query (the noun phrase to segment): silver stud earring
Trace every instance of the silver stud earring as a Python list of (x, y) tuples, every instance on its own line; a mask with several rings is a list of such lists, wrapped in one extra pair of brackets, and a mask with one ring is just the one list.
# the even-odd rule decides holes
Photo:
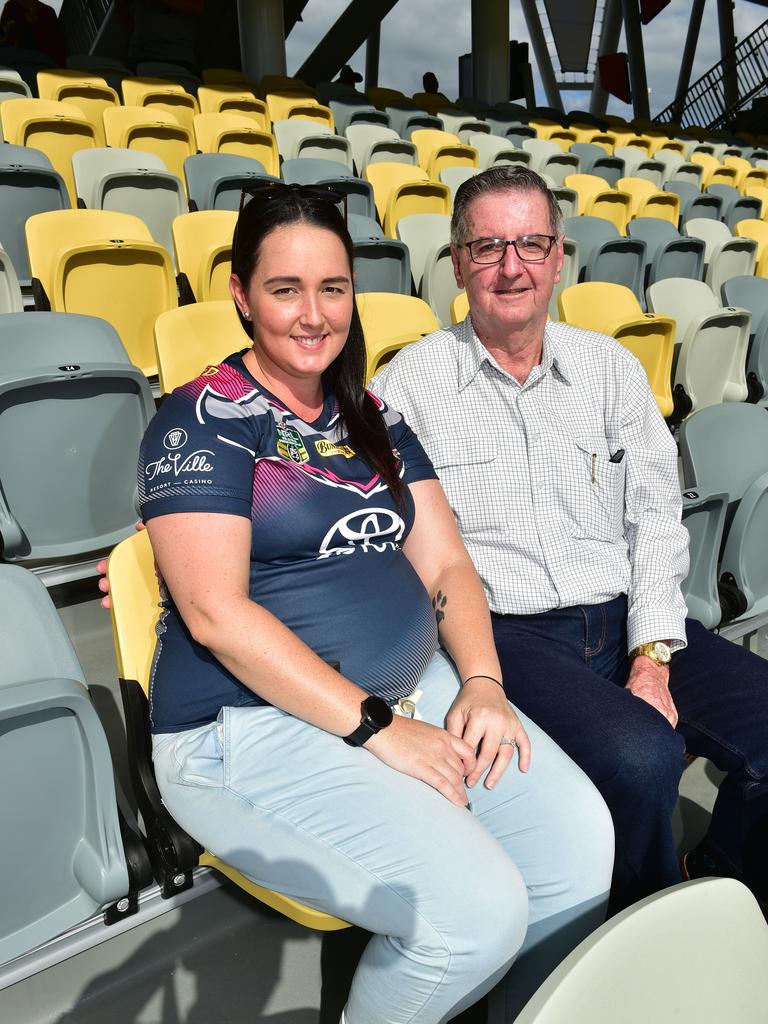
[(251, 319), (251, 315), (250, 311), (246, 310), (242, 310), (242, 315), (245, 320), (250, 321)]

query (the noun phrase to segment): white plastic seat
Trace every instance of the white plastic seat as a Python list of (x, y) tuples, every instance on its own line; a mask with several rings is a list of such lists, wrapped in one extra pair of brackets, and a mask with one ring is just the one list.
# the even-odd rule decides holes
[(350, 142), (346, 137), (335, 135), (329, 127), (318, 122), (309, 121), (302, 118), (289, 118), (273, 122), (273, 129), (279, 152), (284, 161), (301, 157), (317, 158), (336, 161), (343, 164), (352, 170), (352, 159)]
[(525, 150), (516, 148), (512, 143), (495, 135), (489, 134), (471, 133), (467, 143), (477, 150), (481, 169), (485, 169), (495, 164), (520, 164), (530, 167), (531, 161), (531, 154)]
[(418, 161), (415, 144), (404, 140), (392, 129), (383, 125), (354, 123), (347, 126), (344, 132), (351, 145), (352, 156), (357, 175), (361, 175), (370, 162), (399, 162), (417, 165)]
[(719, 295), (724, 282), (734, 277), (754, 274), (758, 243), (754, 239), (734, 237), (727, 226), (721, 222), (705, 218), (694, 218), (686, 221), (683, 226), (684, 233), (691, 237), (701, 238), (705, 244), (706, 282), (715, 294)]
[(559, 185), (564, 185), (567, 175), (580, 173), (580, 160), (576, 155), (565, 153), (557, 143), (539, 139), (523, 139), (521, 148), (531, 154), (531, 167), (539, 173), (546, 173)]

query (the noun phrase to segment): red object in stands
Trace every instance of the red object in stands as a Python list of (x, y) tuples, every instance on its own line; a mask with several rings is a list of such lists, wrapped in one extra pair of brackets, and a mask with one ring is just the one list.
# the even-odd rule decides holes
[(669, 4), (671, 0), (640, 0), (640, 13), (641, 21), (643, 25), (647, 24)]
[(627, 55), (622, 53), (602, 55), (598, 57), (598, 65), (601, 85), (608, 93), (617, 97), (626, 103), (631, 103), (631, 91), (628, 70)]

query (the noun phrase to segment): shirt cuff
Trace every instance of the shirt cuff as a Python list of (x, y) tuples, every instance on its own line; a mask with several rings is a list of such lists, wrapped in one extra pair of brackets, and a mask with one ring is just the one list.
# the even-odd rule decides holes
[(685, 617), (678, 614), (671, 610), (662, 611), (658, 610), (651, 611), (637, 611), (629, 615), (627, 625), (627, 649), (628, 653), (641, 644), (662, 641), (668, 642), (672, 652), (683, 650), (687, 645), (685, 625)]

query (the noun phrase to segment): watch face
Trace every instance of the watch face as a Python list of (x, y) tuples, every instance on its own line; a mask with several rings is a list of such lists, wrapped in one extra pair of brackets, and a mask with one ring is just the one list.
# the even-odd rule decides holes
[(656, 658), (660, 663), (665, 664), (669, 663), (671, 659), (671, 652), (670, 647), (665, 643), (660, 641), (655, 643), (654, 648), (654, 653)]
[(378, 730), (385, 728), (391, 724), (393, 717), (393, 711), (383, 699), (375, 696), (370, 696), (363, 703), (365, 718), (368, 719), (372, 727)]

